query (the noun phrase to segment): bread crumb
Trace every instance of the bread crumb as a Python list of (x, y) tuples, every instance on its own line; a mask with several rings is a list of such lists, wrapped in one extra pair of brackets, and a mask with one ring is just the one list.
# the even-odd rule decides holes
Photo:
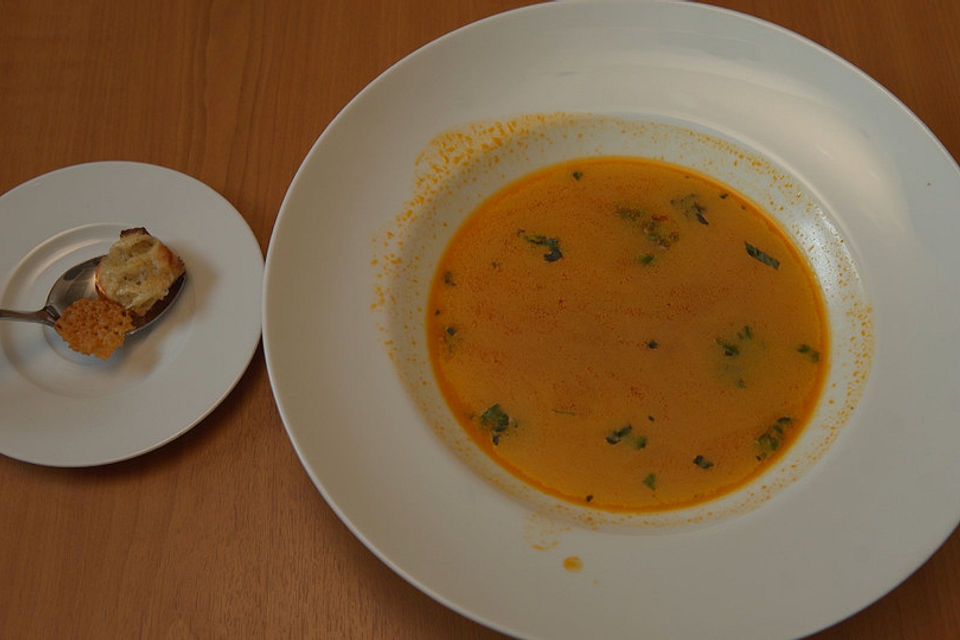
[(113, 244), (98, 266), (96, 280), (98, 294), (102, 297), (116, 302), (137, 316), (145, 316), (155, 304), (167, 296), (172, 285), (185, 271), (183, 261), (143, 227), (122, 230), (120, 240)]

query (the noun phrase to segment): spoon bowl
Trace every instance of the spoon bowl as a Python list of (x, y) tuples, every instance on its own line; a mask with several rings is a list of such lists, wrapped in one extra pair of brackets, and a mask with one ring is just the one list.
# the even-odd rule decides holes
[[(97, 267), (103, 255), (82, 262), (68, 269), (55, 281), (49, 292), (43, 308), (36, 311), (28, 312), (0, 309), (0, 319), (6, 319), (45, 324), (52, 327), (67, 307), (80, 298), (97, 298), (96, 279)], [(166, 296), (152, 306), (144, 316), (132, 315), (133, 328), (125, 334), (129, 336), (142, 331), (159, 319), (172, 305), (179, 295), (185, 280), (183, 273), (171, 286)]]

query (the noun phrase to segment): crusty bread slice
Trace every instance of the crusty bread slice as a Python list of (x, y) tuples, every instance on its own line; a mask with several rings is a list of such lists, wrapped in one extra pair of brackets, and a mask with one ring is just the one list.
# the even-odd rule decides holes
[(135, 315), (144, 316), (154, 304), (166, 296), (171, 286), (185, 271), (183, 261), (161, 242), (141, 227), (122, 231), (120, 240), (113, 244), (107, 254), (99, 263), (96, 275), (96, 289), (101, 297), (118, 303)]

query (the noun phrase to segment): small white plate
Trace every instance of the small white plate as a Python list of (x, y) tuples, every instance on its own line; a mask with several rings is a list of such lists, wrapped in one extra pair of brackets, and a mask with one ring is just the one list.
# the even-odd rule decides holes
[(239, 213), (220, 195), (194, 178), (162, 167), (132, 162), (98, 162), (67, 167), (33, 179), (0, 196), (0, 273), (4, 283), (0, 307), (21, 310), (42, 308), (51, 284), (70, 266), (106, 252), (124, 228), (145, 227), (183, 258), (189, 274), (178, 301), (153, 328), (132, 338), (106, 361), (70, 351), (52, 329), (40, 325), (9, 321), (0, 321), (0, 453), (31, 463), (65, 467), (98, 465), (130, 458), (160, 446), (189, 430), (222, 401), (246, 369), (260, 338), (260, 311), (263, 259), (255, 238)]
[[(916, 117), (878, 84), (828, 51), (784, 29), (739, 14), (697, 3), (548, 3), (496, 16), (444, 36), (398, 63), (361, 92), (332, 122), (305, 159), (281, 206), (268, 254), (264, 287), (264, 346), (271, 382), (286, 428), (307, 471), (333, 509), (362, 541), (400, 575), (440, 601), (475, 620), (516, 636), (551, 638), (793, 638), (814, 632), (872, 603), (920, 566), (954, 529), (960, 516), (960, 417), (959, 254), (955, 251), (956, 203), (960, 201), (960, 172), (950, 156)], [(589, 527), (538, 509), (477, 473), (434, 432), (447, 418), (423, 409), (419, 390), (435, 388), (434, 380), (401, 375), (418, 351), (425, 272), (471, 203), (522, 169), (538, 169), (544, 157), (626, 151), (616, 136), (560, 135), (558, 154), (543, 153), (542, 137), (530, 136), (506, 164), (494, 153), (474, 182), (469, 153), (517, 134), (509, 123), (525, 115), (559, 112), (674, 123), (726, 139), (761, 155), (788, 175), (781, 196), (793, 186), (823, 209), (860, 275), (874, 323), (875, 350), (864, 393), (832, 444), (807, 472), (755, 508), (700, 527)], [(384, 230), (441, 210), (434, 226), (401, 242)], [(748, 175), (717, 164), (729, 181)], [(409, 316), (393, 316), (382, 309), (405, 305)], [(293, 299), (289, 289), (313, 293)], [(868, 370), (862, 361), (853, 379)]]

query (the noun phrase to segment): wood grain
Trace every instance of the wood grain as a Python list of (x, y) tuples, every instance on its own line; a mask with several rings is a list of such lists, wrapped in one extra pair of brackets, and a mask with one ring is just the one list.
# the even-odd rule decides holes
[[(278, 637), (351, 638), (494, 638), (502, 636), (446, 609), (396, 576), (351, 535), (321, 499), (295, 456), (273, 402), (262, 355), (259, 351), (236, 389), (209, 417), (185, 436), (145, 457), (104, 467), (78, 470), (48, 469), (0, 457), (0, 638), (219, 638)], [(455, 27), (527, 3), (522, 0), (237, 0), (232, 2), (191, 0), (0, 0), (0, 193), (46, 171), (81, 162), (109, 159), (142, 161), (170, 167), (200, 179), (225, 196), (243, 214), (265, 252), (282, 197), (301, 160), (325, 126), (360, 89), (404, 55)], [(960, 2), (895, 0), (720, 0), (713, 2), (790, 28), (847, 58), (887, 87), (923, 120), (956, 158), (960, 150), (960, 42)], [(960, 532), (956, 532), (912, 577), (874, 605), (814, 637), (819, 640), (960, 638)]]

